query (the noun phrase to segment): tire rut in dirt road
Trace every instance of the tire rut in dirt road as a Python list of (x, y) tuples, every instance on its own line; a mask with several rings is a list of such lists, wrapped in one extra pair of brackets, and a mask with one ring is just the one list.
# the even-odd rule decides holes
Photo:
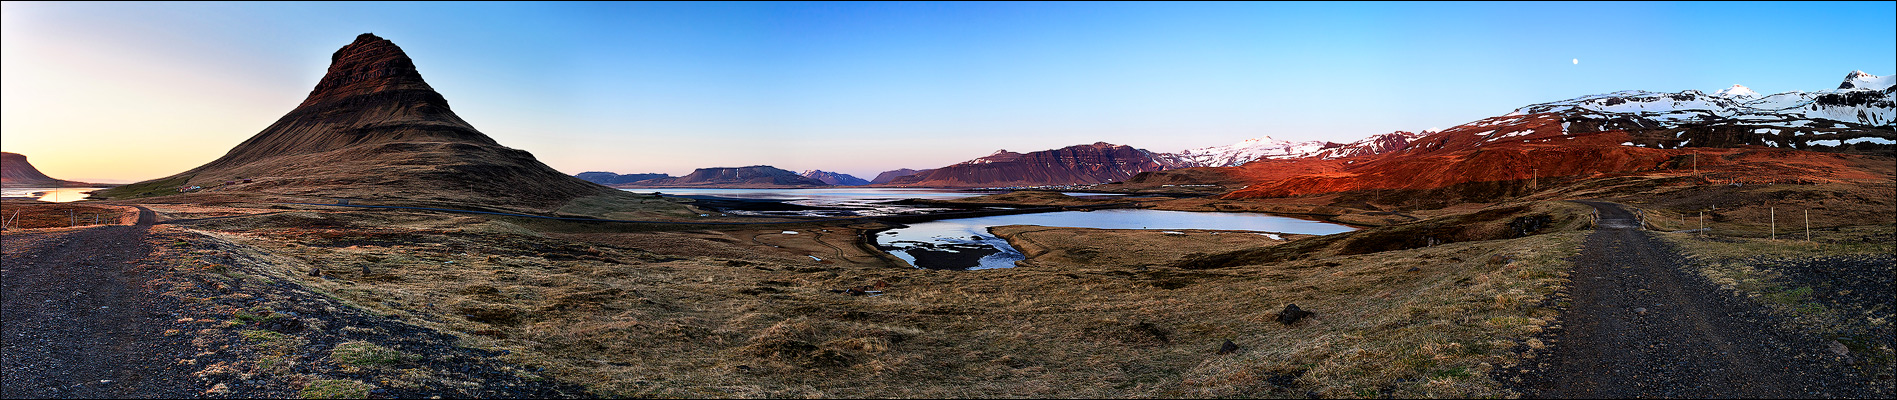
[(172, 364), (191, 355), (195, 348), (180, 336), (168, 337), (161, 330), (179, 307), (175, 301), (145, 289), (146, 278), (137, 266), (152, 252), (145, 239), (155, 218), (149, 210), (141, 208), (137, 226), (99, 226), (75, 231), (8, 234), (4, 239), (6, 265), (0, 271), (0, 318), (6, 322), (0, 329), (0, 395), (9, 398), (169, 398), (197, 396), (188, 377)]
[(1599, 210), (1600, 220), (1575, 261), (1568, 290), (1570, 303), (1561, 316), (1562, 326), (1551, 333), (1552, 346), (1520, 375), (1523, 392), (1530, 397), (1563, 398), (1636, 398), (1663, 397), (1776, 398), (1831, 397), (1850, 394), (1830, 392), (1833, 381), (1849, 378), (1828, 369), (1815, 355), (1819, 350), (1796, 335), (1779, 331), (1767, 313), (1680, 269), (1678, 254), (1642, 230), (1632, 214), (1614, 203), (1582, 202)]

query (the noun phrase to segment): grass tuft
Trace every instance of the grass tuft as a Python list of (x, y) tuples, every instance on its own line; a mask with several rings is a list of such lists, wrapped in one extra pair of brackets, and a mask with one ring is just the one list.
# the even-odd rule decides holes
[(356, 380), (334, 379), (314, 380), (298, 392), (298, 397), (306, 399), (356, 399), (367, 398), (373, 386)]

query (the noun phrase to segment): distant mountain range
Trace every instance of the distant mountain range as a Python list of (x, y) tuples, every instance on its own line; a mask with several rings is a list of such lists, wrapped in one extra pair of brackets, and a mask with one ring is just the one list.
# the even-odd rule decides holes
[(1880, 77), (1853, 70), (1836, 89), (1809, 92), (1795, 91), (1764, 96), (1738, 85), (1709, 94), (1694, 90), (1671, 93), (1639, 91), (1623, 91), (1526, 106), (1509, 115), (1550, 113), (1562, 116), (1564, 129), (1582, 132), (1603, 131), (1626, 131), (1630, 136), (1629, 145), (1660, 148), (1698, 147), (1730, 147), (1752, 145), (1810, 150), (1864, 152), (1890, 151), (1897, 135), (1893, 135), (1893, 124), (1897, 124), (1897, 93), (1893, 87), (1893, 76)]
[(759, 188), (790, 188), (831, 186), (825, 182), (785, 170), (769, 166), (701, 168), (684, 176), (643, 180), (612, 186), (618, 188), (677, 187)]
[(669, 178), (669, 174), (658, 173), (617, 174), (610, 172), (585, 172), (574, 175), (577, 178), (607, 186), (634, 182), (649, 179)]
[[(1421, 191), (1403, 196), (1410, 201), (1490, 200), (1509, 193), (1519, 193), (1543, 178), (1596, 177), (1612, 174), (1662, 170), (1689, 170), (1695, 166), (1726, 165), (1732, 171), (1718, 176), (1722, 179), (1793, 179), (1813, 181), (1859, 173), (1851, 166), (1870, 161), (1845, 155), (1786, 151), (1799, 150), (1890, 156), (1897, 152), (1897, 136), (1890, 119), (1897, 106), (1897, 92), (1890, 79), (1853, 71), (1839, 89), (1761, 96), (1739, 85), (1710, 95), (1691, 90), (1675, 93), (1625, 91), (1526, 106), (1508, 114), (1467, 123), (1410, 139), (1401, 149), (1372, 156), (1345, 158), (1342, 163), (1310, 157), (1282, 167), (1322, 167), (1324, 172), (1281, 176), (1247, 165), (1222, 175), (1237, 177), (1246, 187), (1224, 195), (1229, 198), (1276, 197), (1352, 191)], [(1176, 182), (1190, 177), (1141, 177), (1153, 182)], [(1744, 146), (1761, 146), (1748, 150), (1726, 150)], [(1721, 154), (1703, 158), (1695, 153)]]
[[(1474, 146), (1479, 143), (1444, 139), (1444, 135), (1479, 137), (1482, 143), (1518, 140), (1531, 136), (1543, 139), (1564, 135), (1611, 131), (1628, 135), (1619, 145), (1655, 148), (1761, 146), (1837, 152), (1890, 153), (1897, 138), (1891, 128), (1896, 116), (1891, 76), (1880, 77), (1859, 71), (1848, 74), (1838, 89), (1761, 95), (1739, 84), (1708, 94), (1691, 90), (1675, 93), (1624, 91), (1525, 106), (1509, 114), (1438, 131), (1384, 133), (1348, 143), (1278, 140), (1268, 136), (1243, 140), (1231, 145), (1189, 149), (1174, 153), (1161, 153), (1120, 145), (1100, 143), (1024, 153), (1003, 151), (936, 169), (886, 171), (867, 183), (874, 185), (902, 187), (1008, 187), (1092, 184), (1127, 180), (1144, 173), (1196, 168), (1235, 168), (1266, 159), (1274, 163), (1245, 169), (1146, 177), (1147, 181), (1189, 185), (1196, 180), (1231, 182), (1287, 176), (1268, 168), (1307, 174), (1334, 170), (1329, 164), (1285, 164), (1307, 160), (1355, 160), (1402, 152), (1443, 150), (1445, 145)], [(856, 181), (828, 178), (828, 172), (813, 170), (801, 174), (831, 185), (857, 185)], [(1433, 147), (1417, 151), (1419, 144)], [(1334, 165), (1353, 165), (1356, 160)]]
[(1143, 172), (1168, 169), (1153, 152), (1128, 146), (1098, 142), (1093, 144), (1072, 146), (1059, 149), (1022, 153), (1001, 150), (984, 157), (915, 174), (894, 178), (884, 184), (890, 186), (921, 187), (1008, 187), (1104, 183), (1126, 179)]

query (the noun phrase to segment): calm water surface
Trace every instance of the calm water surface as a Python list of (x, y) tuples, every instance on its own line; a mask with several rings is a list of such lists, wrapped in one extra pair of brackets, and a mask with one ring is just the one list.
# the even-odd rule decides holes
[[(941, 200), (995, 194), (1000, 192), (977, 192), (946, 189), (906, 188), (832, 188), (810, 189), (728, 189), (706, 188), (642, 188), (638, 189), (620, 189), (627, 192), (646, 193), (656, 192), (676, 196), (712, 196), (756, 200), (775, 200), (790, 204), (819, 207), (833, 207), (854, 210), (850, 215), (893, 215), (908, 211), (931, 211), (940, 209), (880, 204), (884, 202), (907, 199), (924, 199)], [(732, 213), (743, 215), (790, 215), (813, 216), (838, 216), (837, 214), (820, 212), (785, 212), (781, 211), (755, 212), (738, 211)], [(1072, 196), (1105, 196), (1118, 194), (1084, 193), (1063, 193)]]
[[(1020, 252), (987, 231), (988, 227), (1006, 225), (1030, 225), (1111, 229), (1211, 229), (1323, 235), (1354, 230), (1341, 225), (1251, 213), (1188, 212), (1149, 210), (1102, 210), (1088, 212), (1074, 211), (952, 219), (912, 224), (908, 227), (881, 232), (875, 238), (879, 246), (890, 248), (889, 253), (916, 265), (918, 260), (909, 252), (949, 252), (975, 254), (990, 253), (980, 258), (978, 264), (948, 266), (942, 269), (984, 269), (1013, 267), (1015, 261), (1025, 259)], [(761, 189), (643, 188), (621, 190), (640, 193), (656, 192), (678, 196), (710, 196), (759, 200), (776, 200), (797, 205), (848, 208), (858, 215), (889, 215), (928, 209), (879, 203), (905, 199), (950, 199), (998, 193), (943, 189), (879, 188)], [(1063, 193), (1072, 196), (1100, 196), (1109, 194), (1087, 193)]]
[(42, 201), (55, 202), (68, 202), (82, 200), (87, 197), (87, 193), (98, 190), (103, 188), (90, 187), (88, 188), (8, 188), (0, 189), (0, 197), (28, 197), (37, 198)]
[(912, 224), (908, 227), (881, 232), (876, 237), (878, 245), (897, 248), (889, 253), (915, 265), (917, 261), (908, 251), (915, 248), (940, 250), (980, 246), (1000, 251), (980, 258), (979, 265), (968, 265), (966, 269), (1009, 268), (1024, 257), (1021, 253), (987, 231), (988, 227), (1007, 225), (1029, 225), (1110, 229), (1211, 229), (1323, 235), (1352, 231), (1348, 226), (1252, 213), (1227, 213), (1148, 210), (1101, 210), (1088, 212), (1074, 211), (953, 219)]

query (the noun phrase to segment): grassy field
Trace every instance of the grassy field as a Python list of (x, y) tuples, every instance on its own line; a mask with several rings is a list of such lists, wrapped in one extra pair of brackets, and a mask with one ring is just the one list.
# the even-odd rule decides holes
[[(502, 358), (610, 396), (713, 397), (1484, 397), (1511, 395), (1486, 373), (1519, 362), (1519, 350), (1543, 345), (1528, 338), (1553, 320), (1552, 297), (1584, 232), (1566, 230), (1506, 240), (1475, 240), (1370, 254), (1332, 255), (1287, 261), (1191, 270), (1167, 266), (1172, 260), (1216, 250), (1284, 245), (1261, 235), (1204, 231), (1165, 233), (1075, 229), (1068, 236), (1121, 240), (1090, 251), (1112, 254), (1095, 262), (1073, 257), (1081, 248), (1058, 244), (1028, 267), (977, 271), (937, 271), (890, 267), (886, 259), (852, 244), (867, 225), (652, 232), (571, 231), (474, 216), (419, 213), (302, 210), (224, 219), (195, 225), (217, 239), (269, 254), (271, 273), (375, 314), (455, 334), (465, 346), (509, 352)], [(336, 346), (331, 357), (372, 366), (381, 356), (377, 349)], [(1316, 314), (1289, 326), (1277, 321), (1278, 312), (1291, 303)], [(881, 293), (853, 296), (848, 288)], [(1237, 351), (1219, 352), (1228, 340)]]

